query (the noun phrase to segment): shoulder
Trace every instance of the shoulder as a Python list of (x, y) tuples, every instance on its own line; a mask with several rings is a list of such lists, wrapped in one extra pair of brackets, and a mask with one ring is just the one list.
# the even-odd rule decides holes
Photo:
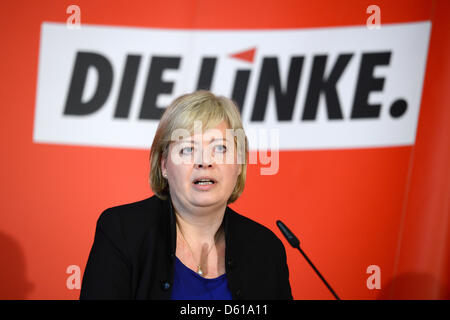
[(151, 196), (151, 197), (138, 201), (130, 203), (115, 206), (105, 209), (101, 216), (120, 216), (124, 218), (133, 218), (137, 216), (144, 215), (148, 214), (149, 210), (158, 211), (164, 207), (164, 201), (155, 196)]
[(232, 234), (230, 236), (240, 243), (267, 249), (280, 250), (284, 251), (284, 247), (280, 239), (276, 236), (274, 232), (267, 227), (247, 217), (236, 212), (228, 207), (227, 209), (228, 213), (228, 219), (229, 229)]
[(121, 205), (111, 207), (103, 211), (98, 219), (97, 228), (104, 230), (115, 230), (127, 234), (132, 234), (141, 230), (148, 229), (151, 225), (156, 225), (165, 211), (165, 201), (162, 200), (155, 196), (153, 196), (146, 199)]

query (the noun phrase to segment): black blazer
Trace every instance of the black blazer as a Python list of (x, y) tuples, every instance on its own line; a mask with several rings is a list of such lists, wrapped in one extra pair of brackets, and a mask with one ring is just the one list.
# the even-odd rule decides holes
[[(170, 199), (165, 201), (155, 196), (141, 201), (111, 208), (104, 211), (98, 219), (94, 241), (83, 276), (80, 299), (170, 299), (173, 278), (176, 243), (176, 230), (175, 217)], [(225, 230), (225, 262), (228, 285), (234, 299), (292, 299), (285, 249), (282, 243), (272, 231), (226, 207), (223, 223)]]

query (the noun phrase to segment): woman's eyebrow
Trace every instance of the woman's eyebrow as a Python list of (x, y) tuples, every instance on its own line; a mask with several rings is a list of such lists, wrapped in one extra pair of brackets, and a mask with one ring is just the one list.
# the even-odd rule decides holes
[(229, 141), (225, 138), (212, 138), (209, 143), (211, 143), (217, 141)]
[[(193, 140), (192, 138), (185, 138), (187, 139), (182, 139), (178, 141), (182, 143), (186, 142), (189, 143), (198, 144), (198, 142)], [(214, 138), (214, 137), (208, 142), (211, 143), (217, 141), (227, 141), (227, 142), (229, 141), (225, 138)]]

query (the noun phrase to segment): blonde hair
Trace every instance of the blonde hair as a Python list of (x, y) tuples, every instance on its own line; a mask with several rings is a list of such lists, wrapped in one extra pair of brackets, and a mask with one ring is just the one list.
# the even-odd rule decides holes
[(230, 129), (237, 130), (243, 134), (242, 139), (235, 136), (234, 138), (237, 149), (238, 162), (241, 166), (241, 172), (237, 179), (234, 189), (228, 200), (228, 204), (237, 200), (244, 190), (248, 157), (248, 141), (243, 128), (240, 114), (236, 105), (232, 100), (222, 96), (217, 96), (210, 92), (205, 90), (200, 90), (189, 94), (185, 94), (175, 99), (162, 116), (155, 134), (150, 153), (150, 185), (155, 195), (164, 200), (167, 199), (169, 192), (169, 186), (167, 180), (162, 176), (161, 163), (161, 159), (167, 159), (169, 146), (172, 141), (172, 133), (178, 129), (183, 129), (187, 130), (192, 134), (194, 131), (194, 121), (200, 121), (205, 125), (202, 129), (207, 130), (215, 127), (223, 121), (225, 121)]

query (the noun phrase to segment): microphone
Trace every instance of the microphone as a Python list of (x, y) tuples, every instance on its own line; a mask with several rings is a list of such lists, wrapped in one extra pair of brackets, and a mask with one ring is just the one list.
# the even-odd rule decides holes
[(303, 256), (316, 273), (326, 286), (333, 295), (337, 300), (341, 300), (338, 296), (328, 283), (314, 265), (300, 247), (300, 243), (299, 239), (295, 236), (283, 222), (277, 219), (276, 223), (278, 227), (291, 246), (296, 249), (298, 249)]

